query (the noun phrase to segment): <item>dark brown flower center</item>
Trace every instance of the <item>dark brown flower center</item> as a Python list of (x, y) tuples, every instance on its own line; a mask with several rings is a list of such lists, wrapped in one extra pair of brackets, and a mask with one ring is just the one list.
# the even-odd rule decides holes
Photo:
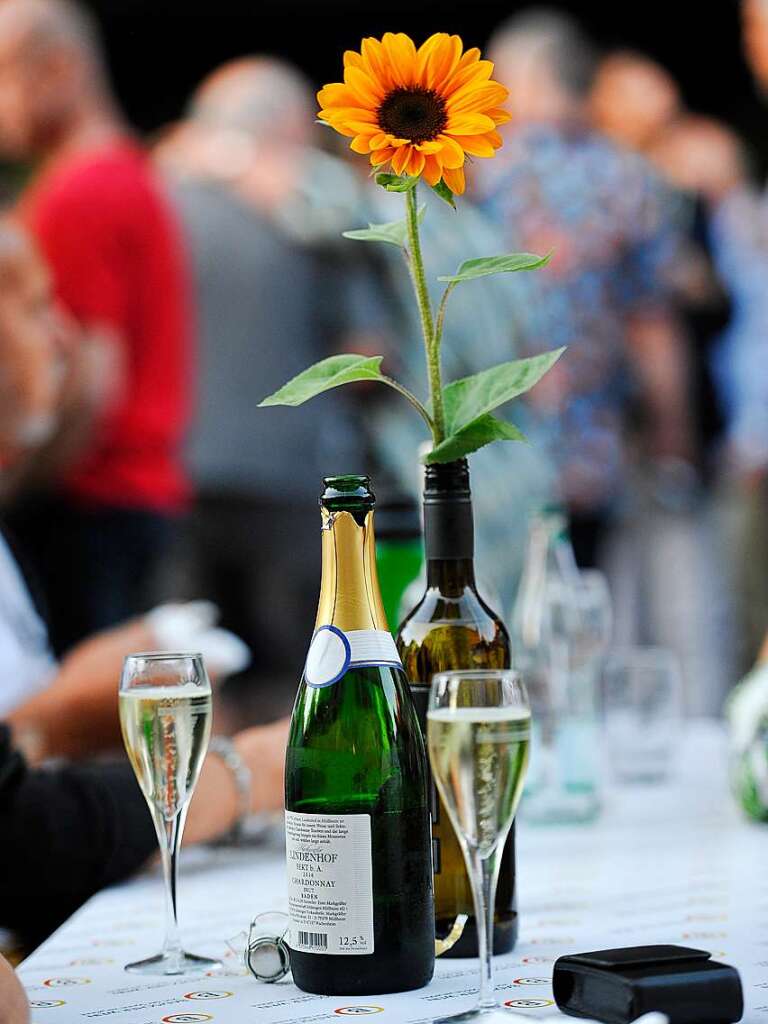
[(391, 91), (384, 99), (378, 109), (378, 122), (382, 130), (398, 138), (407, 139), (416, 144), (435, 139), (447, 127), (448, 116), (443, 98), (433, 90), (418, 88), (400, 87)]

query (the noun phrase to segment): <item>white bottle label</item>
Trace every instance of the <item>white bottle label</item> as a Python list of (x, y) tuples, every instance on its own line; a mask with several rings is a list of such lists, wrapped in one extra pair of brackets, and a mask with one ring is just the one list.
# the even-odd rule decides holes
[(340, 955), (365, 955), (374, 953), (371, 836), (370, 816), (366, 814), (323, 815), (291, 812), (285, 813), (290, 927), (290, 948), (301, 952)]
[(393, 637), (389, 632), (381, 630), (356, 630), (344, 631), (333, 625), (322, 625), (315, 631), (305, 663), (304, 678), (308, 685), (317, 688), (328, 686), (340, 680), (349, 669), (383, 665), (403, 668)]

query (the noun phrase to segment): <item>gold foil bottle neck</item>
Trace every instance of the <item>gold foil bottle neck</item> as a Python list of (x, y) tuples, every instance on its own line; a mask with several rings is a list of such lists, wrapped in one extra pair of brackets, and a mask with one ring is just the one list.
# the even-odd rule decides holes
[(372, 510), (367, 513), (362, 525), (347, 511), (330, 511), (322, 507), (322, 580), (316, 627), (331, 624), (344, 631), (361, 630), (388, 630), (378, 582)]

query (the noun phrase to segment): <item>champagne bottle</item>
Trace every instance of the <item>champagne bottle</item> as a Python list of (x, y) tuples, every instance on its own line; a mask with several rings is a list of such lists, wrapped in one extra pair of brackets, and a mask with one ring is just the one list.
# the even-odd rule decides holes
[(332, 995), (356, 995), (411, 990), (429, 983), (434, 969), (434, 918), (426, 755), (421, 731), (397, 650), (384, 616), (377, 578), (373, 524), (374, 499), (367, 476), (327, 477), (321, 501), (322, 531), (322, 582), (317, 621), (293, 712), (286, 757), (286, 839), (288, 866), (291, 964), (295, 984), (307, 992)]
[[(450, 463), (426, 466), (424, 504), (425, 553), (427, 562), (427, 584), (424, 596), (402, 624), (396, 639), (419, 715), (425, 725), (429, 687), (434, 673), (452, 669), (510, 668), (510, 638), (500, 618), (480, 597), (475, 583), (473, 518), (467, 459)], [(477, 935), (471, 889), (463, 856), (445, 808), (432, 785), (432, 822), (436, 932), (444, 956), (469, 957), (478, 956)], [(511, 951), (517, 939), (514, 825), (502, 853), (494, 914), (493, 947), (494, 954)]]

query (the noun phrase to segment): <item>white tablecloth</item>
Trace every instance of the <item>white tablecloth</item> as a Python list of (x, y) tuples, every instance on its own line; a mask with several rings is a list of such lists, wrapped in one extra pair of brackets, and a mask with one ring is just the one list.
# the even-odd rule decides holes
[[(662, 787), (609, 789), (604, 814), (596, 825), (580, 827), (520, 827), (518, 863), (522, 937), (514, 953), (495, 959), (499, 996), (535, 1019), (553, 1013), (550, 984), (552, 963), (562, 953), (649, 943), (674, 943), (707, 949), (741, 971), (746, 1001), (745, 1024), (768, 1024), (768, 828), (746, 824), (739, 816), (726, 789), (723, 734), (714, 723), (696, 723), (686, 738), (675, 783)], [(295, 1024), (369, 1015), (384, 1023), (414, 1024), (471, 1006), (476, 978), (475, 961), (437, 961), (434, 982), (417, 993), (356, 998), (312, 996), (301, 992), (289, 981), (270, 986), (253, 981), (225, 941), (247, 927), (250, 917), (259, 911), (286, 908), (285, 875), (278, 834), (259, 848), (235, 850), (189, 850), (182, 859), (181, 920), (186, 949), (224, 959), (225, 969), (212, 976), (148, 979), (124, 973), (124, 963), (159, 951), (163, 914), (160, 879), (153, 873), (96, 895), (19, 968), (32, 1004), (32, 1024), (70, 1024), (101, 1020), (122, 1024)]]

